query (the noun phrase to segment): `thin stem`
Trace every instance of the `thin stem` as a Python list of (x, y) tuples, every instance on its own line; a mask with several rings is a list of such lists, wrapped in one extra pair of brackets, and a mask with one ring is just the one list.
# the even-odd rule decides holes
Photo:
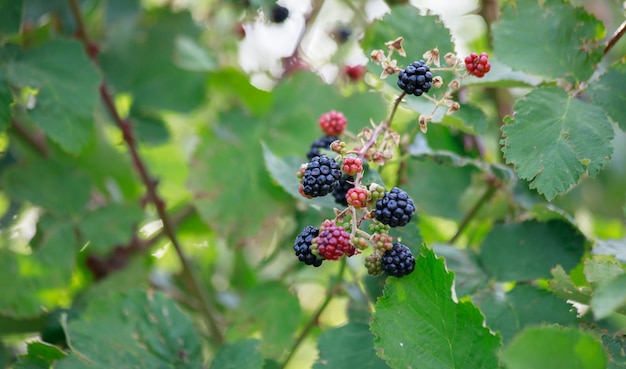
[(626, 21), (624, 21), (618, 28), (614, 33), (607, 43), (603, 52), (605, 56), (615, 45), (619, 40), (626, 32)]
[[(124, 140), (127, 146), (136, 170), (145, 186), (148, 200), (153, 203), (163, 224), (163, 232), (170, 240), (182, 265), (183, 272), (193, 293), (200, 303), (200, 311), (206, 321), (215, 341), (219, 344), (224, 343), (224, 338), (215, 318), (207, 293), (193, 271), (192, 264), (184, 252), (175, 232), (172, 220), (166, 210), (166, 204), (157, 191), (157, 180), (151, 177), (145, 164), (139, 154), (130, 122), (122, 119), (115, 105), (111, 94), (103, 80), (99, 89), (100, 95), (109, 113), (122, 132)], [(83, 18), (77, 0), (68, 0), (79, 29), (77, 35), (82, 41), (86, 51), (93, 61), (96, 62), (95, 54), (90, 53), (91, 43), (85, 31)]]
[(318, 323), (320, 317), (328, 306), (335, 295), (338, 286), (342, 282), (347, 263), (346, 261), (346, 257), (343, 257), (341, 261), (340, 269), (336, 277), (330, 282), (325, 299), (307, 323), (294, 342), (290, 349), (287, 357), (279, 368), (284, 369), (292, 358), (299, 347), (310, 332)]
[(14, 117), (11, 121), (11, 126), (14, 131), (30, 146), (34, 149), (40, 154), (44, 157), (48, 157), (49, 151), (46, 142), (45, 137), (34, 134), (27, 129), (17, 120)]
[(474, 217), (486, 202), (488, 202), (496, 192), (498, 188), (496, 181), (490, 181), (488, 186), (485, 192), (468, 212), (462, 220), (457, 231), (454, 235), (448, 242), (448, 243), (452, 244), (456, 242), (469, 223)]

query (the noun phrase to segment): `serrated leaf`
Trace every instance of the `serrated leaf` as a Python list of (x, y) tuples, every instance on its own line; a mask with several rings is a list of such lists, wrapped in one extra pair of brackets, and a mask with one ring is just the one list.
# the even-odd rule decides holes
[(371, 369), (384, 369), (389, 368), (384, 361), (377, 357), (373, 345), (373, 336), (369, 329), (368, 324), (362, 323), (349, 323), (343, 326), (326, 330), (320, 336), (318, 342), (318, 347), (320, 354), (318, 359), (312, 369), (343, 369), (352, 367), (356, 368)]
[(612, 314), (613, 312), (620, 311), (626, 314), (626, 274), (621, 274), (601, 284), (594, 292), (590, 305), (594, 313), (594, 317), (598, 320), (605, 318)]
[(54, 361), (61, 359), (67, 356), (61, 349), (57, 347), (44, 342), (34, 341), (28, 343), (27, 350), (27, 354), (19, 357), (18, 361), (14, 367), (14, 369), (49, 369)]
[(378, 299), (371, 329), (375, 336), (375, 346), (380, 356), (393, 368), (405, 368), (414, 367), (417, 363), (424, 368), (494, 368), (499, 365), (495, 352), (500, 346), (500, 339), (498, 335), (494, 335), (483, 325), (484, 319), (479, 310), (470, 302), (457, 303), (452, 300), (451, 291), (453, 283), (453, 274), (447, 271), (442, 258), (437, 258), (432, 250), (422, 246), (420, 255), (417, 257), (415, 271), (411, 274), (402, 278), (388, 278), (383, 297)]
[(267, 283), (253, 287), (246, 293), (240, 306), (234, 316), (234, 323), (228, 337), (244, 337), (251, 332), (260, 331), (263, 338), (258, 349), (265, 357), (280, 358), (281, 354), (292, 344), (293, 340), (292, 336), (298, 327), (301, 312), (298, 298), (289, 292), (286, 286), (279, 283)]
[(53, 140), (70, 153), (78, 154), (91, 141), (93, 133), (93, 116), (98, 98), (98, 89), (101, 79), (98, 71), (86, 55), (80, 42), (73, 40), (55, 39), (32, 49), (18, 53), (9, 59), (0, 53), (0, 60), (4, 59), (7, 78), (10, 83), (18, 87), (37, 89), (35, 108), (27, 112), (30, 118)]
[(116, 247), (128, 243), (135, 232), (138, 225), (142, 218), (143, 212), (138, 204), (128, 205), (112, 203), (98, 208), (83, 215), (78, 226), (81, 233), (82, 241), (89, 241), (89, 250), (98, 254), (105, 254), (111, 251)]
[(514, 119), (507, 119), (507, 123), (502, 128), (503, 138), (501, 142), (506, 162), (514, 165), (515, 170), (520, 177), (530, 181), (530, 187), (535, 188), (549, 200), (567, 191), (578, 182), (584, 173), (594, 178), (609, 160), (613, 150), (611, 143), (614, 133), (613, 129), (604, 112), (599, 108), (567, 95), (564, 91), (556, 87), (542, 87), (532, 91), (514, 104)]
[(89, 301), (89, 304), (78, 319), (67, 322), (64, 328), (71, 350), (70, 357), (59, 361), (55, 367), (60, 369), (77, 368), (131, 368), (135, 367), (146, 368), (178, 368), (203, 367), (201, 339), (196, 332), (192, 320), (180, 310), (173, 300), (160, 292), (137, 290), (113, 294)]
[(486, 318), (487, 325), (490, 329), (500, 332), (504, 345), (508, 344), (515, 335), (527, 327), (542, 324), (551, 324), (572, 325), (576, 324), (576, 313), (568, 303), (558, 298), (550, 292), (530, 285), (517, 285), (514, 289), (506, 293), (502, 291), (486, 291), (471, 298), (478, 305)]
[(296, 175), (301, 165), (306, 163), (301, 158), (294, 156), (288, 156), (284, 158), (278, 158), (263, 142), (263, 154), (266, 168), (274, 180), (288, 193), (293, 197), (306, 203), (311, 206), (324, 207), (330, 208), (339, 207), (332, 196), (327, 196), (309, 199), (304, 198), (299, 192), (300, 183)]
[(480, 251), (480, 258), (485, 269), (489, 273), (499, 281), (527, 281), (540, 278), (550, 278), (550, 270), (558, 264), (568, 271), (576, 266), (580, 261), (585, 250), (586, 239), (578, 230), (568, 223), (557, 220), (542, 222), (531, 220), (520, 223), (495, 225), (483, 241)]
[(27, 163), (16, 165), (6, 171), (3, 177), (3, 188), (15, 199), (21, 201), (27, 201), (42, 207), (55, 214), (63, 215), (78, 214), (82, 212), (90, 196), (90, 178), (79, 169), (67, 162), (38, 159)]
[(606, 334), (602, 335), (602, 341), (604, 345), (607, 350), (609, 363), (607, 369), (622, 369), (626, 368), (626, 352), (623, 347), (626, 347), (626, 335), (617, 333), (613, 335)]
[[(500, 61), (516, 69), (532, 74), (553, 78), (567, 78), (577, 82), (584, 81), (591, 76), (602, 55), (602, 50), (598, 41), (604, 36), (603, 23), (580, 7), (575, 7), (562, 0), (548, 0), (544, 2), (528, 1), (504, 4), (500, 19), (493, 27), (493, 35), (494, 51)], [(523, 37), (519, 34), (520, 29), (525, 29)]]
[(260, 341), (256, 339), (243, 339), (235, 342), (227, 343), (220, 348), (211, 364), (210, 369), (259, 369), (263, 368), (263, 357), (258, 348), (260, 344)]
[(0, 281), (11, 281), (11, 283), (3, 283), (3, 290), (0, 296), (0, 313), (11, 317), (22, 318), (34, 317), (61, 305), (70, 304), (70, 293), (68, 289), (75, 262), (75, 252), (76, 243), (72, 224), (57, 223), (49, 226), (41, 237), (39, 247), (30, 255), (22, 255), (0, 248)]
[(179, 112), (188, 112), (203, 103), (206, 75), (200, 72), (185, 70), (176, 65), (174, 61), (176, 40), (179, 36), (194, 40), (200, 35), (200, 29), (187, 11), (174, 12), (164, 8), (159, 8), (143, 14), (137, 22), (130, 18), (110, 29), (107, 40), (100, 55), (100, 64), (108, 80), (117, 92), (127, 92), (133, 95), (134, 103), (151, 110), (171, 110)]
[(549, 283), (550, 287), (557, 296), (565, 300), (570, 300), (585, 304), (588, 304), (590, 299), (590, 291), (579, 289), (563, 269), (560, 264), (551, 271), (553, 278)]
[(611, 119), (618, 124), (623, 131), (626, 131), (626, 112), (623, 108), (626, 104), (626, 94), (620, 92), (626, 83), (626, 62), (622, 61), (618, 61), (611, 65), (607, 72), (602, 75), (599, 80), (591, 82), (589, 88), (589, 92), (591, 96), (593, 104), (603, 108)]
[(486, 287), (489, 281), (489, 277), (482, 269), (479, 263), (478, 257), (474, 251), (468, 248), (464, 249), (460, 249), (451, 245), (443, 244), (436, 244), (431, 245), (437, 254), (444, 257), (446, 262), (446, 267), (451, 271), (455, 273), (455, 279), (454, 288), (458, 297), (466, 296), (474, 293)]
[(513, 341), (501, 354), (502, 359), (507, 369), (567, 368), (578, 369), (605, 369), (607, 364), (606, 354), (600, 342), (592, 335), (573, 328), (565, 328), (554, 326), (534, 327), (528, 329), (516, 337)]
[(590, 258), (586, 258), (583, 271), (588, 282), (591, 283), (596, 283), (610, 280), (624, 273), (625, 271), (623, 266), (618, 262), (608, 257), (597, 256)]

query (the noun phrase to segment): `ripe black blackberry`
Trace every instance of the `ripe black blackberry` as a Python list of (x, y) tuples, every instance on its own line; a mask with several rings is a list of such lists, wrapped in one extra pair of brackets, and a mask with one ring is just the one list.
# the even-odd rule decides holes
[(345, 207), (348, 205), (346, 198), (346, 195), (349, 190), (354, 187), (353, 182), (355, 177), (344, 175), (339, 179), (339, 185), (332, 191), (332, 195), (334, 198), (336, 203)]
[(312, 240), (320, 234), (318, 229), (312, 226), (306, 226), (300, 234), (296, 237), (293, 248), (295, 253), (299, 260), (307, 265), (312, 265), (315, 267), (319, 267), (322, 263), (323, 259), (316, 256), (312, 254), (311, 249)]
[(333, 136), (324, 136), (313, 142), (307, 154), (307, 157), (310, 161), (313, 157), (321, 155), (319, 149), (330, 149), (330, 146), (334, 141), (339, 140), (339, 137)]
[(393, 248), (384, 252), (381, 259), (381, 266), (383, 271), (390, 276), (401, 277), (409, 274), (413, 272), (415, 267), (415, 259), (408, 247), (399, 243), (393, 243)]
[(271, 12), (271, 16), (270, 18), (272, 22), (277, 23), (281, 23), (285, 21), (288, 17), (289, 15), (289, 11), (287, 8), (277, 4), (275, 4), (272, 9)]
[(419, 60), (412, 63), (403, 70), (399, 71), (397, 85), (408, 94), (412, 94), (416, 96), (420, 96), (424, 93), (428, 92), (432, 85), (432, 81), (433, 77), (430, 69), (423, 60)]
[(342, 174), (338, 165), (334, 159), (324, 155), (320, 155), (312, 158), (310, 162), (307, 165), (302, 178), (302, 191), (306, 196), (317, 197), (324, 196), (330, 193), (339, 186), (339, 181)]
[(394, 186), (389, 192), (385, 193), (384, 197), (376, 202), (375, 218), (382, 223), (394, 227), (403, 226), (409, 223), (415, 212), (415, 206), (413, 201), (406, 192)]

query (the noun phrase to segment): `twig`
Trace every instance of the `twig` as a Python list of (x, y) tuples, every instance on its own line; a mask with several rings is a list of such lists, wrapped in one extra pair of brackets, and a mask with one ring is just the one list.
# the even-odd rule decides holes
[[(200, 311), (203, 315), (215, 340), (219, 344), (224, 343), (224, 338), (218, 325), (206, 292), (193, 270), (191, 263), (187, 257), (177, 237), (171, 220), (166, 210), (166, 203), (159, 195), (157, 189), (158, 181), (151, 177), (145, 164), (139, 155), (130, 122), (121, 118), (116, 108), (111, 94), (103, 80), (99, 91), (106, 108), (116, 124), (121, 130), (136, 170), (145, 186), (148, 200), (154, 204), (159, 217), (163, 223), (163, 232), (171, 241), (183, 268), (183, 272), (193, 292), (200, 304)], [(77, 0), (68, 0), (78, 27), (77, 35), (82, 41), (86, 51), (95, 64), (96, 56), (92, 53), (93, 47), (85, 31), (84, 22)]]
[(49, 153), (48, 147), (44, 136), (38, 136), (32, 133), (21, 124), (17, 119), (13, 118), (11, 121), (11, 126), (16, 133), (30, 146), (38, 152), (44, 157), (48, 157)]
[(343, 277), (347, 264), (346, 257), (343, 257), (341, 261), (340, 269), (336, 277), (330, 282), (326, 297), (322, 303), (307, 323), (294, 342), (290, 349), (287, 357), (279, 368), (284, 369), (292, 358), (301, 344), (313, 328), (318, 322), (320, 317), (327, 307), (336, 293), (337, 288), (343, 279)]
[(603, 52), (604, 55), (606, 55), (626, 32), (626, 19), (618, 28), (614, 33), (611, 38), (608, 41)]
[(490, 200), (495, 193), (499, 186), (498, 181), (494, 179), (494, 180), (488, 182), (488, 186), (485, 192), (468, 212), (462, 220), (457, 231), (454, 235), (447, 243), (452, 244), (456, 242), (469, 223), (474, 217), (486, 202)]

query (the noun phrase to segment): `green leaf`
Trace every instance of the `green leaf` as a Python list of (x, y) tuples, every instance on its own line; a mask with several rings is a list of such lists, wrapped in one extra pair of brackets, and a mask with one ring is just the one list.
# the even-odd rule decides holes
[(260, 331), (263, 338), (258, 349), (266, 357), (280, 358), (281, 354), (293, 343), (293, 335), (298, 327), (301, 312), (298, 298), (291, 293), (283, 284), (271, 282), (256, 286), (248, 291), (245, 295), (238, 310), (234, 314), (234, 322), (231, 329), (228, 333), (229, 337), (243, 338), (250, 332)]
[(127, 244), (137, 229), (138, 224), (142, 218), (143, 212), (138, 204), (129, 205), (117, 204), (114, 203), (102, 206), (82, 216), (79, 227), (83, 241), (89, 241), (89, 247), (90, 251), (100, 254), (105, 254), (111, 251), (117, 246)]
[(58, 361), (55, 369), (82, 368), (180, 368), (203, 367), (201, 341), (195, 330), (193, 321), (179, 309), (173, 300), (160, 292), (135, 290), (124, 293), (114, 294), (90, 301), (86, 309), (77, 320), (70, 320), (64, 327), (71, 350), (70, 358)]
[(447, 272), (442, 258), (436, 258), (432, 250), (422, 247), (413, 273), (401, 279), (389, 277), (385, 287), (384, 296), (378, 299), (371, 329), (376, 337), (375, 344), (379, 354), (392, 368), (410, 368), (418, 363), (423, 368), (498, 368), (498, 360), (495, 354), (500, 345), (499, 335), (494, 335), (483, 325), (484, 319), (479, 310), (470, 302), (455, 302), (452, 298), (453, 273)]
[(15, 199), (21, 201), (27, 201), (42, 207), (55, 214), (64, 215), (74, 215), (82, 212), (90, 197), (90, 180), (88, 176), (69, 162), (64, 162), (40, 159), (14, 166), (6, 171), (3, 177), (3, 188)]
[(100, 63), (107, 78), (117, 92), (127, 92), (133, 95), (134, 103), (148, 110), (170, 110), (180, 112), (187, 112), (197, 107), (204, 100), (206, 75), (202, 73), (182, 69), (175, 64), (176, 46), (176, 38), (183, 37), (193, 40), (198, 38), (201, 30), (193, 20), (189, 12), (183, 11), (175, 13), (165, 8), (159, 8), (146, 13), (136, 22), (131, 18), (110, 29), (107, 40), (100, 55)]
[(626, 83), (626, 61), (616, 61), (597, 81), (590, 82), (589, 91), (593, 104), (603, 108), (611, 119), (619, 125), (622, 130), (626, 131), (626, 112), (623, 108), (626, 104), (626, 95), (619, 92)]
[[(570, 4), (562, 0), (547, 0), (543, 2), (527, 1), (504, 4), (500, 21), (493, 25), (493, 40), (495, 53), (500, 61), (516, 69), (532, 74), (553, 78), (567, 78), (577, 82), (584, 81), (591, 76), (602, 55), (602, 46), (598, 41), (604, 37), (604, 27), (600, 21), (580, 7), (575, 8)], [(520, 30), (524, 30), (523, 37), (520, 37)]]
[(621, 239), (610, 239), (598, 240), (592, 249), (592, 254), (597, 255), (611, 255), (621, 262), (626, 264), (626, 237)]
[(340, 327), (329, 329), (322, 333), (318, 340), (319, 357), (312, 369), (343, 369), (352, 367), (361, 369), (382, 369), (389, 368), (384, 361), (377, 357), (373, 345), (373, 335), (369, 330), (369, 326), (364, 323), (349, 323)]
[(626, 274), (621, 274), (614, 278), (603, 283), (594, 291), (594, 295), (592, 296), (590, 305), (594, 313), (594, 317), (599, 320), (607, 317), (616, 311), (620, 310), (626, 314), (626, 287)]
[(80, 42), (73, 40), (56, 39), (29, 50), (20, 52), (7, 59), (7, 55), (0, 50), (0, 61), (4, 61), (7, 78), (10, 83), (18, 87), (37, 89), (35, 106), (29, 113), (30, 118), (53, 140), (70, 153), (78, 154), (91, 141), (93, 133), (93, 118), (95, 106), (98, 101), (98, 89), (101, 79), (96, 68), (86, 55)]
[(607, 364), (606, 354), (600, 342), (592, 335), (573, 328), (565, 328), (554, 326), (530, 328), (516, 337), (510, 345), (500, 354), (507, 369), (567, 368), (576, 369), (605, 369)]
[(489, 281), (489, 278), (480, 265), (478, 257), (474, 251), (468, 248), (464, 249), (460, 249), (451, 245), (443, 244), (435, 244), (431, 246), (437, 253), (445, 258), (446, 262), (446, 267), (451, 271), (455, 273), (455, 281), (454, 288), (458, 297), (470, 295), (486, 287)]
[(589, 283), (595, 283), (607, 281), (625, 273), (625, 271), (623, 266), (618, 262), (610, 257), (602, 256), (596, 256), (594, 257), (585, 259), (584, 268), (584, 273), (586, 278)]
[(550, 270), (558, 264), (566, 270), (572, 269), (581, 261), (585, 248), (586, 240), (579, 230), (565, 222), (557, 220), (542, 222), (531, 220), (520, 223), (496, 225), (483, 241), (480, 251), (480, 258), (486, 271), (500, 281), (527, 281), (540, 278), (550, 278)]
[(197, 42), (193, 39), (185, 36), (182, 36), (175, 39), (175, 48), (174, 61), (176, 65), (182, 69), (193, 71), (210, 71), (216, 69), (217, 63), (214, 56), (210, 55), (208, 49), (204, 48)]
[(133, 129), (137, 140), (143, 143), (154, 145), (167, 144), (170, 134), (163, 119), (158, 114), (141, 108), (134, 103), (130, 110), (129, 118), (133, 124)]
[(559, 264), (558, 266), (551, 271), (553, 278), (549, 283), (550, 287), (557, 296), (565, 300), (570, 300), (585, 304), (588, 304), (590, 299), (590, 291), (586, 289), (584, 290), (577, 287)]
[(238, 341), (224, 344), (217, 353), (211, 364), (210, 369), (259, 369), (263, 368), (263, 357), (258, 348), (260, 344), (260, 341), (256, 339), (243, 339)]
[(530, 187), (535, 188), (549, 200), (564, 192), (577, 183), (583, 174), (587, 173), (594, 178), (604, 165), (608, 162), (613, 151), (611, 143), (614, 134), (612, 126), (601, 109), (570, 96), (557, 87), (542, 87), (534, 90), (516, 102), (513, 108), (515, 112), (514, 118), (505, 119), (507, 124), (502, 127), (503, 138), (501, 142), (506, 162), (514, 165), (516, 171), (520, 177), (530, 181)]
[(0, 132), (4, 131), (4, 129), (10, 125), (12, 116), (11, 105), (13, 101), (13, 97), (9, 86), (4, 79), (2, 74), (2, 70), (0, 70)]
[(44, 342), (33, 341), (28, 343), (27, 350), (27, 354), (19, 357), (18, 362), (14, 367), (16, 369), (46, 369), (50, 368), (53, 362), (68, 356), (57, 347)]
[(626, 347), (626, 335), (617, 333), (613, 335), (605, 334), (602, 335), (602, 340), (606, 350), (607, 348), (609, 365), (608, 365), (607, 369), (622, 369), (626, 368), (626, 352), (623, 347)]
[(332, 208), (340, 206), (335, 202), (333, 197), (329, 196), (307, 199), (299, 193), (299, 189), (300, 183), (296, 175), (301, 165), (306, 163), (301, 158), (294, 156), (288, 156), (284, 158), (279, 158), (263, 143), (262, 145), (266, 168), (274, 181), (275, 181), (288, 193), (296, 199), (303, 201), (309, 205), (314, 206)]
[[(401, 36), (404, 38), (403, 45), (407, 55), (405, 60), (398, 63), (405, 65), (417, 60), (422, 59), (425, 52), (434, 48), (438, 48), (441, 56), (449, 52), (454, 52), (454, 46), (450, 32), (438, 16), (430, 15), (422, 15), (418, 9), (411, 5), (394, 6), (389, 13), (369, 27), (362, 41), (362, 46), (368, 55), (373, 49), (381, 49), (386, 50), (385, 42), (391, 41)], [(378, 73), (383, 72), (378, 65)]]
[(11, 281), (11, 283), (4, 283), (3, 291), (0, 295), (0, 313), (9, 316), (19, 318), (27, 318), (34, 317), (61, 305), (68, 305), (70, 301), (70, 293), (68, 289), (75, 262), (75, 250), (76, 244), (73, 227), (69, 224), (57, 223), (49, 226), (41, 237), (39, 247), (30, 255), (22, 255), (0, 248), (0, 281)]
[(22, 19), (22, 13), (24, 5), (24, 0), (2, 0), (0, 3), (0, 44), (5, 36), (19, 33)]
[(450, 115), (445, 115), (442, 120), (441, 124), (451, 127), (470, 134), (484, 134), (488, 127), (487, 119), (483, 111), (479, 108), (469, 103), (463, 104), (461, 109)]
[(576, 313), (568, 303), (558, 298), (548, 291), (539, 289), (529, 285), (518, 285), (513, 289), (505, 294), (501, 291), (486, 291), (471, 298), (478, 305), (485, 316), (487, 325), (490, 329), (500, 332), (505, 346), (519, 332), (530, 326), (542, 324), (551, 324), (572, 325), (576, 324)]

